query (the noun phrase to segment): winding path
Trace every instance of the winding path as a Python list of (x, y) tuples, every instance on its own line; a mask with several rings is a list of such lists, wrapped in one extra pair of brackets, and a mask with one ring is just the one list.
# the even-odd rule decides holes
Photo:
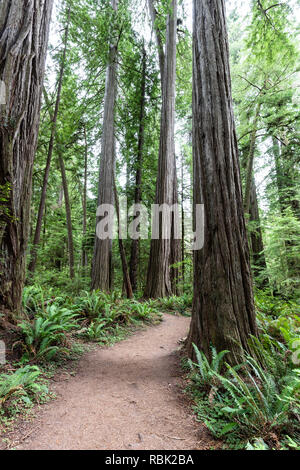
[(16, 449), (79, 450), (101, 449), (110, 450), (190, 450), (199, 448), (199, 424), (196, 423), (188, 406), (184, 403), (183, 396), (180, 392), (182, 384), (176, 352), (180, 338), (186, 336), (190, 320), (184, 317), (165, 315), (161, 324), (138, 332), (124, 341), (106, 349), (98, 349), (86, 355), (80, 360), (77, 375), (65, 381), (57, 383), (55, 387), (57, 399), (43, 406), (36, 420), (31, 424), (32, 430)]

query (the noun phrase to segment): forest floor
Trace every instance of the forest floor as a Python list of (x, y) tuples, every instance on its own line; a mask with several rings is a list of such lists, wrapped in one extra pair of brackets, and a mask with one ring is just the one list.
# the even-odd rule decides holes
[(83, 356), (79, 362), (76, 376), (60, 374), (52, 390), (56, 395), (56, 399), (40, 407), (34, 420), (21, 426), (10, 439), (9, 448), (24, 450), (91, 450), (176, 450), (211, 449), (215, 444), (204, 426), (196, 422), (191, 409), (191, 405), (183, 392), (184, 382), (180, 366), (179, 349), (180, 339), (187, 334), (190, 318), (165, 314), (163, 323), (137, 332), (132, 336), (110, 348), (97, 348)]

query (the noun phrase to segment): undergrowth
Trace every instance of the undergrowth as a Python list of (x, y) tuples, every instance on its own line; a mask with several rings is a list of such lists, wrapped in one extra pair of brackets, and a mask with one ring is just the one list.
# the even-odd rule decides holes
[(231, 367), (226, 361), (227, 351), (217, 352), (212, 346), (212, 362), (208, 361), (203, 353), (195, 346), (197, 362), (190, 361), (186, 362), (190, 370), (188, 391), (194, 399), (194, 410), (199, 421), (204, 422), (214, 438), (222, 440), (225, 448), (253, 450), (286, 449), (300, 450), (300, 391), (299, 344), (299, 305), (292, 302), (283, 302), (260, 292), (256, 297), (260, 338), (249, 338), (249, 346), (256, 360), (246, 354), (244, 363), (237, 367)]
[(75, 296), (64, 294), (55, 289), (49, 289), (36, 285), (25, 287), (23, 295), (23, 319), (18, 325), (20, 333), (19, 338), (12, 346), (13, 351), (21, 351), (21, 355), (14, 363), (0, 366), (0, 424), (3, 432), (11, 423), (17, 417), (35, 404), (45, 401), (51, 396), (47, 386), (48, 381), (56, 372), (58, 368), (63, 368), (68, 361), (77, 359), (89, 348), (89, 344), (96, 343), (107, 346), (123, 339), (137, 328), (145, 324), (158, 324), (162, 319), (158, 303), (123, 299), (120, 293), (107, 294), (97, 291), (92, 292), (84, 291)]

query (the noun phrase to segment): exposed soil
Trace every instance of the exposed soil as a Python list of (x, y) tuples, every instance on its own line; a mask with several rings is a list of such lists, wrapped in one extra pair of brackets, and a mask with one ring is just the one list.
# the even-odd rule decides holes
[(185, 317), (165, 315), (164, 320), (160, 325), (140, 331), (124, 341), (106, 349), (100, 348), (83, 356), (79, 363), (77, 375), (66, 380), (56, 383), (54, 389), (57, 399), (43, 406), (36, 419), (15, 437), (14, 448), (29, 450), (33, 449), (50, 450), (88, 450), (92, 449), (113, 450), (181, 450), (208, 449), (212, 443), (204, 427), (195, 421), (190, 408), (182, 393), (183, 382), (178, 357), (179, 340), (186, 335), (190, 320)]

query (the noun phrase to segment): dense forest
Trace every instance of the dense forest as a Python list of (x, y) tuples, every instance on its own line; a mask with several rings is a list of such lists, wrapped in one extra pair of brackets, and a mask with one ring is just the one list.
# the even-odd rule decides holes
[[(195, 449), (300, 450), (300, 92), (299, 31), (300, 3), (296, 0), (146, 0), (1, 0), (0, 9), (0, 438), (3, 448), (110, 449)], [(68, 408), (86, 383), (88, 402), (79, 409), (84, 423), (94, 400), (95, 370), (104, 370), (109, 404), (99, 401), (95, 413), (111, 426), (112, 441), (106, 442), (92, 417), (86, 435), (75, 431), (82, 423), (69, 420), (74, 439), (52, 442), (62, 424), (54, 415), (61, 402), (52, 402), (47, 417), (57, 423), (30, 442), (18, 434), (27, 415), (52, 398), (52, 378), (78, 364), (84, 371), (70, 379), (63, 398)], [(144, 386), (148, 404), (133, 434), (139, 435), (138, 444), (124, 444), (127, 424), (136, 418), (125, 405), (123, 421), (115, 424), (114, 415), (101, 415), (107, 405), (117, 413), (122, 404), (114, 400), (114, 387), (126, 387), (127, 373), (138, 390)], [(177, 367), (177, 378), (194, 414), (193, 433), (202, 425), (205, 438), (198, 440), (178, 416), (181, 404), (168, 408), (173, 392), (164, 388)], [(149, 424), (152, 413), (160, 420), (161, 407), (173, 425)], [(156, 433), (165, 434), (165, 441), (146, 440)], [(139, 403), (134, 390), (128, 391), (128, 400)], [(130, 366), (135, 349), (141, 360)], [(154, 370), (160, 383), (152, 383)], [(183, 438), (176, 437), (181, 427)]]

